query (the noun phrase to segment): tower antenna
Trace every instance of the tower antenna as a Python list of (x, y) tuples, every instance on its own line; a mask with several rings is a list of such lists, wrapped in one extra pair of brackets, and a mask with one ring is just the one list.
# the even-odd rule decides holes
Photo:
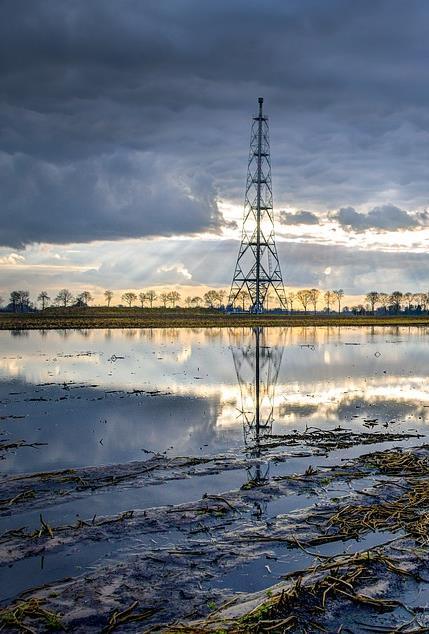
[(243, 291), (247, 294), (250, 301), (250, 312), (260, 313), (267, 309), (269, 290), (273, 291), (282, 309), (287, 307), (284, 287), (275, 240), (271, 172), (268, 117), (263, 114), (263, 97), (258, 97), (259, 112), (253, 119), (251, 134), (244, 207), (244, 214), (241, 241), (230, 292), (228, 304), (232, 307), (239, 302)]

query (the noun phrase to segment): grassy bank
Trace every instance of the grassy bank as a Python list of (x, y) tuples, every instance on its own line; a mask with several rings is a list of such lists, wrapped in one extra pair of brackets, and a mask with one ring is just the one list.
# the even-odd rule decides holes
[(285, 326), (429, 326), (429, 316), (395, 315), (379, 316), (314, 315), (280, 315), (276, 314), (258, 315), (243, 314), (227, 315), (212, 310), (160, 309), (139, 309), (90, 307), (85, 309), (79, 308), (51, 308), (35, 313), (0, 313), (0, 330), (63, 329), (114, 328), (159, 328), (170, 327), (179, 328), (226, 327)]

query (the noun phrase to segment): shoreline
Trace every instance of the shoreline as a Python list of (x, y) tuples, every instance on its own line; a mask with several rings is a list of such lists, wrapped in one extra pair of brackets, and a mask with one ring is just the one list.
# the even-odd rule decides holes
[(204, 311), (192, 313), (185, 310), (123, 309), (88, 308), (83, 310), (65, 309), (50, 309), (36, 313), (0, 313), (0, 330), (36, 330), (77, 329), (183, 328), (207, 328), (250, 327), (262, 326), (271, 327), (341, 327), (372, 326), (376, 327), (429, 326), (429, 315), (396, 315), (376, 316), (366, 315), (340, 316), (335, 314), (329, 315), (293, 315), (267, 314), (263, 315), (237, 314), (226, 315), (218, 312)]

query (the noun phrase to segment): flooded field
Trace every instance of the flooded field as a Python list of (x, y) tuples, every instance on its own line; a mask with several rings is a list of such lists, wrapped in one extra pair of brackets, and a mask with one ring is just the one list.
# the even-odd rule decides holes
[(429, 518), (429, 451), (426, 447), (429, 417), (429, 328), (264, 328), (266, 329), (25, 331), (0, 332), (0, 551), (1, 625), (21, 632), (66, 628), (76, 632), (151, 631), (214, 632), (429, 631), (429, 594), (426, 547)]

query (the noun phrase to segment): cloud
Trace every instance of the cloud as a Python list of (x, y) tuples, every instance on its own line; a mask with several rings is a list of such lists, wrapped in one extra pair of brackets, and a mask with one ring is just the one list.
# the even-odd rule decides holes
[[(157, 283), (229, 286), (238, 250), (237, 241), (220, 239), (223, 226), (239, 231), (233, 220), (221, 216), (217, 200), (225, 201), (229, 209), (241, 208), (247, 165), (249, 128), (258, 95), (263, 95), (270, 122), (275, 209), (296, 208), (302, 211), (280, 214), (284, 225), (321, 226), (319, 240), (331, 238), (323, 233), (326, 209), (339, 209), (331, 217), (346, 230), (345, 244), (356, 241), (353, 233), (415, 230), (429, 225), (427, 173), (429, 126), (427, 71), (429, 48), (426, 44), (429, 4), (384, 0), (378, 2), (270, 0), (263, 4), (246, 0), (203, 3), (193, 0), (171, 2), (122, 0), (120, 12), (116, 0), (42, 0), (35, 2), (4, 0), (0, 5), (0, 120), (0, 186), (2, 193), (0, 212), (0, 256), (3, 265), (2, 293), (13, 288), (57, 289), (69, 284), (73, 289), (144, 288)], [(358, 234), (359, 248), (278, 240), (278, 246), (285, 282), (293, 286), (343, 288), (349, 293), (362, 293), (382, 282), (383, 290), (424, 288), (429, 261), (425, 252), (368, 250)], [(210, 231), (212, 240), (200, 236)]]
[(314, 213), (307, 211), (301, 210), (294, 213), (289, 213), (285, 211), (280, 211), (279, 216), (281, 224), (290, 225), (312, 225), (319, 224), (319, 218)]
[(5, 244), (20, 247), (29, 242), (49, 242), (54, 243), (83, 242), (92, 240), (175, 234), (218, 230), (222, 222), (222, 217), (218, 210), (214, 192), (203, 173), (186, 173), (173, 168), (170, 161), (160, 159), (148, 153), (134, 152), (126, 154), (119, 152), (95, 160), (90, 158), (68, 165), (58, 165), (20, 154), (12, 156), (0, 154), (0, 187), (4, 196), (1, 214), (2, 228), (0, 240)]
[(25, 257), (19, 254), (14, 253), (10, 253), (10, 254), (2, 256), (0, 256), (0, 265), (16, 265), (25, 262)]
[(366, 213), (357, 212), (353, 207), (344, 207), (337, 211), (330, 214), (330, 218), (337, 221), (346, 231), (362, 232), (372, 228), (377, 232), (384, 232), (406, 230), (412, 230), (427, 224), (427, 212), (422, 212), (419, 214), (411, 214), (391, 204), (377, 206)]
[(15, 248), (38, 241), (59, 243), (218, 231), (223, 223), (216, 206), (217, 198), (242, 203), (250, 121), (259, 94), (264, 94), (270, 119), (274, 193), (277, 205), (314, 210), (335, 209), (344, 203), (376, 207), (391, 199), (400, 208), (423, 209), (428, 196), (426, 168), (429, 139), (426, 27), (429, 17), (429, 4), (382, 0), (376, 2), (269, 0), (264, 4), (242, 0), (202, 3), (197, 0), (178, 0), (170, 2), (123, 0), (119, 11), (116, 0), (42, 0), (35, 2), (4, 0), (0, 7), (0, 87), (2, 203), (0, 210), (0, 244)]
[[(82, 245), (77, 253), (68, 254), (69, 268), (67, 272), (54, 258), (50, 258), (51, 265), (42, 266), (41, 262), (46, 262), (46, 255), (41, 246), (34, 245), (25, 249), (26, 266), (11, 267), (1, 279), (0, 294), (5, 297), (13, 288), (29, 288), (34, 296), (46, 287), (50, 295), (67, 285), (77, 293), (87, 288), (93, 292), (110, 288), (115, 291), (126, 289), (147, 289), (154, 285), (179, 284), (196, 286), (229, 287), (238, 250), (238, 242), (233, 240), (166, 239), (161, 240), (130, 240)], [(362, 248), (279, 241), (277, 245), (285, 283), (289, 286), (305, 288), (344, 288), (347, 294), (364, 294), (372, 289), (389, 292), (396, 289), (415, 292), (427, 289), (427, 271), (429, 267), (429, 253), (422, 251), (418, 253), (410, 251), (399, 252), (373, 251)], [(55, 248), (62, 254), (67, 253), (67, 246)]]
[[(153, 279), (157, 282), (176, 283), (175, 277), (178, 277), (178, 281), (181, 282), (188, 281), (192, 279), (192, 275), (186, 267), (181, 263), (174, 263), (176, 264), (164, 265), (160, 266), (156, 271), (157, 276), (156, 274)], [(172, 275), (173, 272), (176, 275)]]

